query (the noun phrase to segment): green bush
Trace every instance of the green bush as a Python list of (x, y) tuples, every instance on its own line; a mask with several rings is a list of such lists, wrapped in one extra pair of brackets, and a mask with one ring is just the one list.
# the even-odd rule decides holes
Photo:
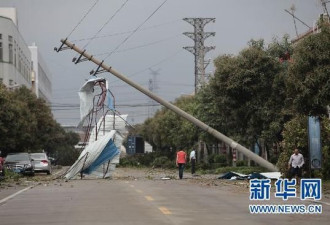
[(12, 180), (16, 182), (20, 180), (19, 179), (23, 177), (23, 175), (19, 173), (16, 173), (12, 171), (5, 169), (5, 180)]
[(149, 167), (153, 166), (154, 167), (171, 168), (175, 167), (175, 161), (171, 160), (167, 153), (159, 152), (153, 152), (151, 153), (138, 154), (132, 155), (128, 155), (120, 159), (120, 162), (119, 166), (124, 167)]
[(211, 154), (209, 157), (209, 163), (217, 163), (226, 164), (227, 162), (227, 160), (226, 155), (222, 154)]
[(159, 157), (155, 158), (155, 159), (152, 164), (153, 167), (161, 167), (163, 168), (165, 164), (169, 161), (168, 157), (164, 156)]
[(236, 166), (239, 167), (247, 166), (247, 165), (246, 161), (242, 160), (238, 160), (236, 163)]
[(137, 157), (133, 156), (127, 156), (125, 157), (120, 159), (120, 161), (119, 166), (124, 167), (137, 167), (141, 165), (138, 161)]

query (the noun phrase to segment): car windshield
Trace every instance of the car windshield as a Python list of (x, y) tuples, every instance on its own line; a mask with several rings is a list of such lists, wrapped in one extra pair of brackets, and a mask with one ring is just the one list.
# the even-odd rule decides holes
[(46, 159), (46, 155), (43, 153), (32, 153), (34, 154), (30, 154), (32, 159), (37, 160), (39, 160)]
[(13, 155), (9, 155), (6, 157), (6, 161), (29, 161), (29, 158), (27, 154), (15, 154)]

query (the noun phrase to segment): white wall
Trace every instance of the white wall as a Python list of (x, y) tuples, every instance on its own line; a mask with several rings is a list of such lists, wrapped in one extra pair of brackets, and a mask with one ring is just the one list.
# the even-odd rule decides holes
[[(31, 54), (24, 40), (20, 34), (14, 22), (9, 18), (4, 17), (0, 15), (0, 31), (1, 37), (0, 42), (2, 46), (2, 53), (3, 57), (0, 60), (0, 78), (4, 84), (8, 87), (12, 86), (13, 87), (24, 85), (29, 88), (31, 87)], [(9, 45), (13, 46), (12, 47), (13, 59), (10, 63), (9, 52)], [(10, 35), (13, 38), (9, 38)]]
[(16, 8), (11, 8), (7, 7), (9, 8), (0, 8), (0, 16), (6, 17), (12, 20), (16, 27), (18, 26), (18, 22), (17, 17)]

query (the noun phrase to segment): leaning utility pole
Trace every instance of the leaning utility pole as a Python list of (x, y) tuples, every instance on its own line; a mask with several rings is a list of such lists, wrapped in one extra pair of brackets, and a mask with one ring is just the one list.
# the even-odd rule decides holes
[(197, 93), (201, 87), (205, 84), (206, 80), (205, 75), (205, 70), (207, 65), (205, 63), (205, 54), (211, 50), (215, 49), (215, 46), (206, 47), (204, 44), (205, 39), (206, 39), (211, 36), (215, 36), (215, 32), (204, 32), (204, 29), (205, 25), (211, 22), (215, 22), (215, 18), (184, 18), (183, 20), (191, 24), (194, 28), (194, 32), (184, 32), (183, 34), (187, 36), (193, 40), (194, 42), (194, 46), (192, 47), (183, 47), (183, 48), (192, 53), (195, 57), (195, 93)]
[(77, 63), (85, 61), (90, 61), (94, 63), (98, 66), (95, 72), (93, 70), (93, 74), (97, 75), (98, 73), (107, 72), (112, 74), (132, 87), (133, 87), (143, 93), (172, 111), (178, 115), (189, 121), (201, 129), (206, 132), (228, 145), (232, 148), (237, 150), (246, 156), (254, 161), (261, 166), (271, 171), (278, 171), (278, 168), (274, 165), (233, 140), (216, 130), (189, 114), (184, 111), (173, 104), (161, 98), (140, 85), (134, 82), (108, 65), (104, 64), (104, 61), (97, 60), (94, 56), (79, 48), (74, 44), (70, 42), (66, 39), (61, 39), (62, 45), (58, 48), (53, 49), (58, 52), (67, 49), (71, 49), (77, 52), (79, 55), (78, 59), (74, 58), (73, 61)]

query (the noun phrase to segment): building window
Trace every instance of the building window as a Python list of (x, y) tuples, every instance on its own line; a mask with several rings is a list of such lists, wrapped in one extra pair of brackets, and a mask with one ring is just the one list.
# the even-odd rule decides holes
[(11, 63), (12, 65), (13, 61), (13, 45), (11, 44), (9, 44), (9, 63)]
[(9, 42), (13, 42), (13, 37), (9, 35), (8, 38), (8, 40)]
[(14, 47), (14, 57), (13, 55), (14, 60), (14, 64), (15, 68), (17, 63), (15, 62), (17, 62), (16, 55), (16, 47)]
[(0, 61), (3, 61), (3, 49), (2, 42), (0, 42)]
[(13, 54), (14, 62), (14, 63), (15, 68), (17, 64), (16, 51), (16, 47), (17, 45), (15, 39), (14, 42), (14, 56)]
[(22, 67), (21, 62), (21, 57), (19, 54), (18, 58), (19, 56), (18, 63), (18, 71), (21, 72), (21, 65)]
[(9, 82), (9, 86), (13, 86), (14, 84), (12, 79), (10, 79)]
[(0, 34), (0, 41), (2, 38), (2, 34)]

